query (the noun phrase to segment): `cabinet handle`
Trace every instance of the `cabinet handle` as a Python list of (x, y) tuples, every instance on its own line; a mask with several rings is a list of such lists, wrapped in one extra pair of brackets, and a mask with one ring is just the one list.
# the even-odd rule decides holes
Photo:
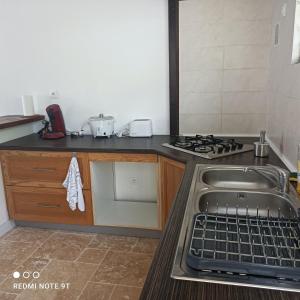
[(59, 208), (62, 206), (60, 205), (47, 204), (43, 203), (38, 203), (37, 206), (47, 208)]
[(54, 172), (57, 170), (54, 168), (33, 168), (34, 171), (41, 172)]

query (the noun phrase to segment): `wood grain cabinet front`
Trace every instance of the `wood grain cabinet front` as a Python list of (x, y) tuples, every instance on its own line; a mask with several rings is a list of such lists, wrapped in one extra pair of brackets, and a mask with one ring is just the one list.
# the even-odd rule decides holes
[[(10, 185), (34, 187), (42, 187), (63, 188), (62, 184), (67, 174), (70, 163), (73, 154), (69, 152), (46, 152), (24, 151), (4, 151), (1, 156), (5, 185)], [(77, 157), (81, 173), (84, 189), (90, 189), (89, 168), (87, 154), (78, 152)]]
[(185, 171), (185, 164), (163, 157), (159, 157), (160, 167), (160, 179), (161, 201), (161, 218), (162, 226), (164, 227), (168, 217), (169, 213), (181, 184), (182, 179)]
[(67, 173), (72, 156), (72, 152), (17, 151), (13, 150), (8, 150), (0, 152), (7, 202), (10, 218), (15, 220), (26, 221), (47, 222), (65, 224), (70, 224), (93, 225), (94, 223), (92, 198), (91, 193), (91, 185), (90, 162), (117, 162), (158, 163), (159, 167), (159, 171), (158, 182), (159, 190), (157, 202), (157, 210), (158, 228), (161, 229), (164, 227), (184, 174), (185, 168), (185, 164), (154, 154), (130, 153), (77, 153), (77, 158), (79, 165), (84, 188), (84, 192), (86, 211), (81, 213), (79, 210), (73, 211), (70, 209), (66, 200), (66, 191), (62, 185)]
[(86, 190), (84, 192), (85, 204), (86, 208), (85, 212), (80, 212), (77, 208), (74, 212), (70, 209), (66, 200), (66, 192), (64, 189), (46, 188), (25, 187), (13, 186), (6, 186), (7, 201), (10, 217), (15, 220), (26, 221), (30, 221), (47, 222), (65, 224), (70, 224), (93, 225), (93, 217), (91, 197), (90, 191)]

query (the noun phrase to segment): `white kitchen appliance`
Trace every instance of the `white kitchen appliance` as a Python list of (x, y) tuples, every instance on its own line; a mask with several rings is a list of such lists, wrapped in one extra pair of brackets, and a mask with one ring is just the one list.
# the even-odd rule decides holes
[(129, 125), (129, 136), (132, 137), (151, 137), (153, 133), (152, 130), (152, 121), (149, 119), (135, 119), (137, 120), (133, 120)]
[(88, 121), (89, 124), (93, 135), (95, 138), (98, 137), (109, 137), (114, 134), (114, 118), (111, 116), (104, 116), (103, 114), (99, 114), (99, 116), (94, 117), (90, 117)]

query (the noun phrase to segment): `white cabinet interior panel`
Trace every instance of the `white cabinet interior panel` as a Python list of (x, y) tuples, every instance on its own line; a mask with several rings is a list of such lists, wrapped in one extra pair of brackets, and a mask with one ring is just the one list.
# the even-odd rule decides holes
[(158, 175), (157, 164), (153, 163), (125, 163), (103, 162), (91, 162), (91, 172), (94, 219), (95, 225), (108, 226), (117, 226), (158, 229), (159, 225), (158, 218), (158, 209), (157, 200), (158, 196), (157, 177)]
[(157, 165), (153, 163), (130, 163), (116, 162), (114, 165), (114, 170), (115, 196), (115, 200), (120, 201), (126, 201), (149, 202), (157, 202)]

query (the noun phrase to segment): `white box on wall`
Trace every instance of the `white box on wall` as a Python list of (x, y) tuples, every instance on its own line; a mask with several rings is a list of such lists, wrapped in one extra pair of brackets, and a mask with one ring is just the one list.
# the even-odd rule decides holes
[(127, 201), (150, 202), (157, 202), (157, 166), (152, 163), (122, 163), (118, 162), (114, 164), (115, 181), (115, 200), (120, 201)]

